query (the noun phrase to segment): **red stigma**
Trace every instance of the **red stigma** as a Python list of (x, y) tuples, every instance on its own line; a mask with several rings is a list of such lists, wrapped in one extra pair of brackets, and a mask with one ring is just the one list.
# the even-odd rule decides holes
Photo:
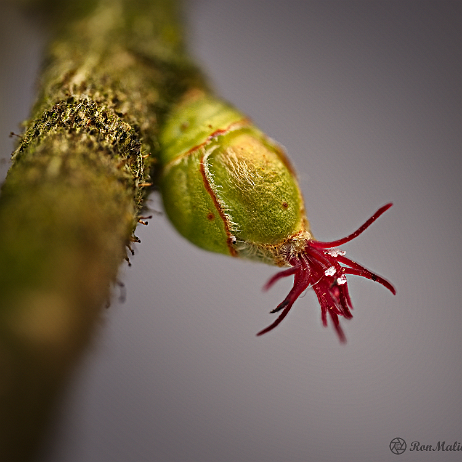
[(275, 282), (284, 277), (294, 275), (294, 283), (293, 287), (287, 296), (271, 313), (282, 311), (278, 318), (269, 326), (256, 335), (262, 335), (274, 329), (287, 315), (296, 300), (308, 287), (312, 287), (317, 297), (321, 307), (321, 316), (323, 325), (327, 327), (327, 313), (329, 314), (341, 342), (345, 342), (346, 338), (339, 322), (339, 315), (347, 319), (352, 318), (351, 311), (353, 307), (349, 294), (346, 276), (348, 274), (361, 276), (379, 283), (384, 286), (394, 294), (396, 294), (394, 287), (386, 280), (353, 261), (345, 257), (345, 252), (336, 247), (350, 241), (362, 233), (387, 210), (391, 207), (392, 202), (382, 207), (358, 229), (347, 237), (331, 242), (323, 242), (312, 240), (307, 240), (305, 248), (298, 254), (289, 260), (292, 267), (273, 276), (263, 288), (267, 291)]

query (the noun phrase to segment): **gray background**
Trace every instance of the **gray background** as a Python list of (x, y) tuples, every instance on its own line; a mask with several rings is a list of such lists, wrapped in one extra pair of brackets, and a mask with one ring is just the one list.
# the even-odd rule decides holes
[[(122, 305), (115, 298), (67, 392), (43, 459), (50, 462), (206, 461), (444, 461), (461, 460), (462, 453), (406, 452), (398, 457), (389, 451), (389, 441), (396, 436), (426, 444), (462, 442), (461, 353), (462, 300), (460, 294), (461, 239), (462, 3), (443, 1), (328, 1), (198, 0), (187, 5), (193, 50), (220, 92), (287, 148), (298, 170), (312, 228), (318, 240), (334, 240), (354, 230), (385, 202), (392, 201), (396, 204), (360, 238), (345, 246), (349, 256), (392, 281), (399, 292), (394, 296), (374, 282), (350, 278), (350, 289), (355, 307), (353, 320), (342, 322), (349, 342), (341, 346), (332, 328), (323, 329), (315, 296), (309, 290), (278, 329), (258, 339), (255, 334), (274, 319), (267, 312), (283, 299), (291, 286), (290, 280), (280, 281), (271, 291), (262, 295), (260, 288), (276, 269), (203, 252), (182, 239), (163, 217), (155, 216), (147, 227), (141, 227), (132, 268), (122, 267), (120, 277), (126, 283), (127, 299)], [(8, 135), (29, 112), (41, 43), (36, 31), (10, 8), (1, 5), (1, 154), (5, 159), (13, 147)], [(160, 209), (160, 199), (154, 196), (150, 206)]]

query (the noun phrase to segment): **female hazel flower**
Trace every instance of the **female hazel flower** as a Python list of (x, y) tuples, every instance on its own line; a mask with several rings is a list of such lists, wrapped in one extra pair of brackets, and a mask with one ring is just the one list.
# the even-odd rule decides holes
[(393, 204), (386, 204), (356, 231), (347, 237), (333, 242), (317, 242), (311, 233), (305, 210), (303, 198), (292, 167), (282, 148), (267, 137), (247, 118), (234, 108), (215, 97), (199, 92), (190, 92), (169, 117), (161, 133), (161, 190), (165, 209), (171, 221), (181, 234), (199, 247), (232, 256), (254, 260), (281, 267), (289, 267), (267, 281), (266, 290), (283, 277), (294, 275), (294, 284), (286, 299), (271, 312), (281, 312), (276, 321), (257, 335), (262, 335), (276, 327), (286, 316), (297, 298), (309, 287), (313, 288), (321, 306), (322, 322), (326, 326), (328, 313), (341, 341), (346, 341), (339, 323), (339, 316), (351, 318), (352, 303), (348, 292), (347, 275), (359, 275), (380, 283), (394, 293), (394, 288), (389, 282), (349, 259), (337, 247), (357, 237)]

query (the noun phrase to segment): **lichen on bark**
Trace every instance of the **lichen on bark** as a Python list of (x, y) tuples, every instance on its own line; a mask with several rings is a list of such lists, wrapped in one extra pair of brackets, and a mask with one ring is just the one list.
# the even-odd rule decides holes
[(205, 81), (186, 53), (178, 2), (166, 0), (71, 0), (64, 2), (49, 0), (33, 0), (34, 7), (40, 9), (48, 19), (50, 41), (39, 82), (39, 94), (13, 157), (13, 163), (2, 189), (0, 206), (0, 460), (28, 460), (36, 449), (54, 402), (76, 361), (87, 344), (124, 258), (146, 198), (155, 177), (155, 161), (159, 147), (157, 138), (163, 119), (173, 104), (190, 88), (205, 88)]

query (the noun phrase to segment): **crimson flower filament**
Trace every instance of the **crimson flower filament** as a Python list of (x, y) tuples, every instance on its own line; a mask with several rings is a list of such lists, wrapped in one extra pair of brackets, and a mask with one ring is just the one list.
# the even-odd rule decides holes
[(256, 335), (262, 335), (274, 329), (287, 315), (294, 303), (307, 288), (312, 287), (318, 299), (321, 309), (322, 324), (326, 327), (328, 313), (341, 342), (345, 342), (346, 338), (339, 322), (339, 317), (342, 316), (347, 319), (353, 318), (351, 312), (353, 308), (348, 289), (347, 275), (354, 275), (361, 276), (379, 283), (396, 295), (395, 289), (388, 281), (346, 257), (344, 252), (337, 247), (350, 241), (358, 236), (391, 207), (391, 202), (382, 207), (358, 229), (347, 237), (331, 242), (322, 242), (314, 240), (307, 240), (304, 249), (289, 260), (291, 267), (273, 276), (263, 288), (267, 291), (275, 282), (284, 277), (294, 275), (294, 284), (288, 295), (271, 313), (282, 312), (274, 322)]

